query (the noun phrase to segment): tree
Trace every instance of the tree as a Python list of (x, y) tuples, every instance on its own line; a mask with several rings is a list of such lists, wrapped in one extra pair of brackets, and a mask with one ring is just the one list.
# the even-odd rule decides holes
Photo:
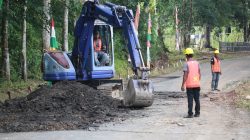
[(193, 1), (191, 0), (182, 0), (180, 1), (176, 1), (177, 8), (180, 9), (178, 14), (179, 18), (179, 26), (181, 39), (180, 48), (185, 48), (189, 47), (190, 43), (190, 35), (192, 30), (193, 10)]
[(230, 25), (230, 20), (232, 16), (232, 6), (234, 1), (228, 0), (219, 0), (221, 1), (213, 0), (193, 0), (194, 14), (194, 21), (196, 21), (195, 26), (199, 26), (204, 27), (206, 36), (205, 34), (206, 39), (205, 43), (205, 47), (211, 47), (210, 42), (211, 31), (212, 31), (214, 27), (220, 26), (221, 27)]
[(247, 42), (249, 39), (249, 32), (248, 34), (249, 30), (249, 23), (248, 18), (249, 20), (248, 11), (248, 3), (249, 5), (248, 0), (244, 0), (242, 1), (243, 5), (243, 10), (244, 8), (243, 12), (245, 16), (243, 20), (243, 24), (244, 36), (244, 42)]
[(48, 50), (50, 46), (50, 31), (49, 33), (50, 29), (49, 24), (48, 25), (50, 18), (50, 6), (51, 0), (43, 0), (44, 4), (43, 2), (44, 6), (43, 4), (43, 12), (44, 16), (43, 21), (43, 49), (44, 49)]
[(64, 51), (68, 51), (68, 12), (69, 12), (68, 8), (69, 4), (69, 0), (65, 0), (64, 3), (65, 1), (64, 6), (64, 19), (63, 34), (63, 45), (62, 50)]
[(3, 65), (2, 68), (3, 77), (7, 79), (7, 81), (10, 81), (10, 67), (9, 54), (8, 37), (8, 21), (9, 5), (9, 0), (5, 0), (3, 1), (4, 3), (3, 13), (2, 24), (2, 42), (1, 40), (2, 44), (2, 62), (3, 60), (2, 65)]
[(244, 34), (243, 32), (244, 43), (245, 42), (249, 41), (250, 31), (250, 25), (249, 21), (250, 17), (249, 13), (250, 5), (248, 1), (249, 0), (242, 0), (238, 1), (234, 1), (233, 6), (234, 11), (232, 12), (234, 12), (233, 16), (236, 21), (237, 21), (237, 25), (242, 29), (243, 29)]
[(165, 38), (165, 30), (166, 30), (168, 26), (172, 26), (174, 24), (169, 24), (170, 22), (168, 21), (173, 21), (172, 16), (172, 11), (173, 9), (168, 6), (167, 8), (167, 5), (171, 4), (171, 2), (162, 0), (157, 0), (159, 1), (155, 1), (155, 5), (152, 8), (156, 10), (156, 13), (153, 13), (154, 19), (154, 26), (156, 26), (155, 29), (157, 30), (156, 37), (156, 46), (161, 49), (160, 50), (158, 53), (159, 56), (161, 56), (160, 58), (164, 57), (164, 58), (168, 59), (167, 53), (169, 53), (170, 52), (168, 48), (164, 42)]
[(27, 60), (26, 53), (27, 41), (26, 37), (27, 39), (27, 31), (26, 18), (27, 4), (27, 0), (24, 0), (23, 15), (23, 30), (22, 45), (22, 76), (25, 82), (26, 80), (27, 82)]
[[(25, 70), (30, 78), (41, 78), (41, 74), (39, 70), (42, 56), (41, 49), (48, 49), (50, 43), (49, 26), (50, 16), (53, 15), (56, 22), (57, 33), (63, 33), (58, 36), (58, 41), (62, 43), (62, 49), (67, 51), (67, 45), (70, 50), (73, 45), (74, 39), (74, 24), (76, 20), (80, 15), (82, 4), (85, 0), (44, 0), (40, 1), (34, 0), (27, 0), (27, 17), (25, 17), (23, 1), (17, 0), (11, 1), (8, 8), (6, 5), (9, 0), (4, 0), (2, 7), (0, 16), (2, 23), (0, 27), (1, 31), (0, 38), (1, 36), (1, 73), (8, 80), (11, 74), (11, 80), (18, 80), (25, 77)], [(161, 66), (160, 62), (166, 63), (168, 54), (174, 49), (174, 41), (171, 42), (175, 34), (175, 8), (178, 7), (178, 13), (179, 23), (178, 28), (182, 37), (185, 41), (183, 43), (185, 47), (189, 46), (189, 35), (192, 34), (196, 27), (203, 28), (206, 35), (206, 46), (210, 46), (210, 33), (216, 29), (217, 36), (222, 32), (221, 27), (238, 26), (237, 30), (244, 33), (244, 41), (249, 41), (250, 33), (250, 7), (249, 0), (125, 0), (99, 0), (101, 4), (106, 1), (125, 6), (135, 12), (138, 2), (141, 6), (141, 13), (139, 29), (139, 38), (142, 49), (142, 53), (146, 53), (147, 22), (148, 18), (147, 7), (149, 7), (151, 13), (152, 25), (151, 55), (152, 61), (157, 66)], [(126, 55), (123, 42), (122, 32), (115, 30), (114, 35), (116, 63), (116, 67), (125, 66), (124, 63), (118, 63), (126, 60)], [(25, 53), (27, 56), (27, 62), (25, 60)], [(27, 27), (26, 35), (24, 33)], [(25, 20), (27, 25), (25, 26)], [(25, 69), (25, 63), (27, 68)]]

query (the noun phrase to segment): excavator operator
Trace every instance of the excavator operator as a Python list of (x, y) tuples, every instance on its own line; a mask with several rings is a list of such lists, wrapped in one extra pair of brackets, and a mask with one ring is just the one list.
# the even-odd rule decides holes
[(94, 52), (95, 61), (95, 65), (98, 66), (104, 66), (108, 64), (109, 62), (109, 58), (108, 54), (104, 52), (106, 50), (106, 46), (103, 45), (102, 42), (99, 32), (95, 32), (93, 42), (94, 49), (95, 53)]

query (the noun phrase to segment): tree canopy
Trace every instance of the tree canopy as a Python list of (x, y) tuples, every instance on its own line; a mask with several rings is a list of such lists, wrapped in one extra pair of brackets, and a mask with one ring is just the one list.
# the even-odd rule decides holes
[[(169, 0), (100, 0), (100, 3), (108, 2), (112, 2), (119, 5), (123, 5), (133, 10), (135, 16), (136, 5), (141, 5), (141, 14), (139, 28), (139, 37), (143, 51), (146, 53), (146, 43), (147, 27), (148, 13), (151, 13), (152, 21), (152, 38), (151, 42), (152, 46), (151, 50), (152, 62), (153, 63), (168, 57), (168, 54), (175, 50), (175, 44), (168, 41), (168, 39), (174, 41), (176, 28), (176, 9), (178, 9), (179, 30), (184, 39), (181, 47), (188, 47), (190, 42), (190, 35), (195, 32), (195, 27), (209, 27), (210, 33), (214, 28), (232, 27), (232, 26), (237, 28), (239, 32), (243, 32), (245, 42), (249, 41), (250, 27), (249, 18), (250, 20), (250, 5), (248, 0)], [(27, 48), (28, 72), (29, 78), (41, 78), (41, 71), (40, 69), (42, 53), (42, 41), (43, 21), (45, 17), (43, 10), (43, 2), (35, 0), (27, 0)], [(5, 8), (4, 3), (9, 1), (10, 7), (7, 17), (9, 21), (8, 36), (10, 58), (11, 78), (12, 80), (21, 79), (20, 61), (22, 45), (22, 25), (24, 0), (7, 0), (3, 0), (2, 8), (0, 10), (0, 19), (3, 21)], [(63, 20), (65, 0), (51, 0), (50, 6), (51, 6), (49, 14), (54, 18), (57, 38), (60, 46), (63, 44)], [(69, 5), (69, 50), (71, 50), (73, 45), (74, 39), (73, 35), (75, 22), (80, 15), (83, 1), (81, 0), (70, 0)], [(115, 56), (118, 58), (117, 62), (120, 62), (126, 59), (123, 47), (121, 32), (117, 31), (115, 35), (116, 52)], [(3, 41), (1, 40), (1, 51), (3, 52)], [(3, 53), (1, 53), (0, 58), (3, 59)], [(3, 26), (0, 27), (1, 32), (3, 31)], [(1, 33), (0, 37), (3, 38), (3, 33)], [(48, 26), (50, 21), (47, 20)], [(4, 25), (2, 21), (0, 25)], [(3, 64), (2, 60), (1, 65)]]

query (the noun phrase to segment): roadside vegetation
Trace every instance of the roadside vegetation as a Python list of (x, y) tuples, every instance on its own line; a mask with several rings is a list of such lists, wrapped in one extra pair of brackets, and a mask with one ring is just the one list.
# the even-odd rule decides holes
[(26, 96), (32, 91), (33, 91), (38, 88), (39, 85), (45, 84), (47, 83), (41, 80), (29, 80), (25, 82), (23, 81), (6, 82), (2, 82), (0, 85), (0, 102), (2, 102), (6, 100), (11, 98), (12, 99), (17, 97), (21, 97)]
[(243, 108), (250, 110), (250, 81), (246, 81), (244, 82), (236, 89), (237, 97), (236, 103), (238, 107)]

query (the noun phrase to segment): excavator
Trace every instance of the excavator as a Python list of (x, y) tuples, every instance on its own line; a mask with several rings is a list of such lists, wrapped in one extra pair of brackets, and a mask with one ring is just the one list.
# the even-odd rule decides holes
[[(91, 86), (96, 88), (104, 86), (105, 91), (111, 92), (110, 95), (115, 98), (121, 100), (123, 106), (130, 107), (147, 107), (152, 105), (153, 101), (153, 85), (149, 78), (149, 68), (145, 66), (137, 33), (136, 32), (134, 24), (134, 19), (132, 11), (123, 6), (118, 5), (108, 2), (100, 4), (98, 0), (88, 1), (83, 4), (82, 10), (79, 18), (77, 21), (74, 32), (74, 36), (75, 38), (72, 52), (58, 51), (48, 51), (43, 54), (43, 79), (46, 81), (56, 82), (65, 80), (72, 81), (77, 81)], [(128, 80), (127, 87), (124, 89), (124, 81), (121, 79), (114, 79), (115, 75), (115, 64), (113, 40), (113, 28), (118, 29), (122, 29), (125, 42), (124, 46), (127, 48), (131, 62), (131, 67), (134, 74)], [(93, 39), (94, 41), (94, 34), (98, 32), (100, 36), (103, 45), (102, 54), (105, 54), (107, 61), (98, 65), (97, 66)], [(97, 58), (100, 63), (102, 58)], [(119, 92), (112, 92), (117, 90)]]

